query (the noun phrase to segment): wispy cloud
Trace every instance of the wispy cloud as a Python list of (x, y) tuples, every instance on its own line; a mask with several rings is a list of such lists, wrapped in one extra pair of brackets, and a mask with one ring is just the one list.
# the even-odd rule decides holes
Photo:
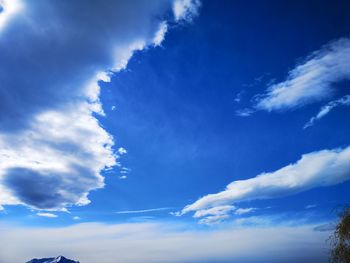
[(321, 108), (317, 115), (313, 117), (305, 124), (303, 128), (305, 129), (314, 125), (314, 123), (324, 117), (329, 113), (335, 108), (341, 106), (350, 106), (350, 95), (346, 95), (341, 98), (330, 102)]
[(248, 108), (243, 108), (245, 109), (240, 109), (235, 111), (236, 116), (244, 117), (248, 117), (252, 115), (255, 111), (254, 109)]
[(117, 214), (133, 214), (146, 213), (153, 212), (164, 211), (174, 209), (170, 207), (163, 207), (161, 208), (144, 209), (142, 210), (132, 210), (120, 211), (114, 212)]
[(238, 208), (235, 212), (236, 215), (241, 215), (250, 213), (258, 209), (256, 208)]
[(315, 208), (319, 205), (315, 204), (311, 204), (306, 206), (305, 205), (305, 209), (310, 209)]
[(247, 200), (264, 199), (276, 198), (293, 194), (317, 187), (328, 186), (338, 184), (350, 179), (350, 146), (344, 149), (322, 150), (305, 154), (296, 162), (288, 165), (276, 171), (267, 173), (262, 173), (253, 178), (244, 180), (235, 181), (229, 184), (224, 191), (218, 193), (206, 195), (195, 202), (186, 206), (181, 212), (183, 214), (193, 211), (195, 212), (207, 209), (211, 209), (216, 207), (229, 205)]
[(52, 213), (39, 212), (35, 215), (37, 215), (41, 217), (55, 218), (58, 217), (57, 215)]
[(350, 38), (343, 38), (336, 41), (331, 42), (323, 47), (319, 50), (312, 53), (301, 63), (288, 73), (288, 77), (285, 81), (269, 86), (265, 94), (258, 96), (256, 107), (257, 109), (271, 111), (278, 110), (291, 109), (324, 99), (333, 93), (333, 84), (341, 81), (350, 79)]

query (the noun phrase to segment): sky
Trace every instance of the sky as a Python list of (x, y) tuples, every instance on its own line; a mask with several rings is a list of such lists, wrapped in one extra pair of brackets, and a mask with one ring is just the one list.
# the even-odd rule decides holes
[(101, 262), (138, 263), (179, 263), (328, 262), (329, 248), (327, 241), (337, 219), (337, 211), (350, 202), (350, 92), (350, 4), (346, 0), (327, 1), (277, 1), (135, 0), (121, 1), (0, 0), (0, 244), (0, 262), (24, 263), (32, 258), (51, 257), (62, 255), (86, 263)]

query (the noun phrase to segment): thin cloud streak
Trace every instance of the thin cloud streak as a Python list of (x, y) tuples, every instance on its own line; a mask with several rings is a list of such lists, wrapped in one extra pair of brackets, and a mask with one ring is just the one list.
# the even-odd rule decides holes
[(350, 95), (346, 95), (341, 98), (330, 102), (326, 105), (321, 108), (317, 115), (313, 117), (304, 125), (303, 129), (306, 129), (314, 125), (315, 122), (323, 118), (333, 110), (334, 108), (342, 106), (350, 106)]
[(174, 208), (168, 207), (163, 207), (161, 208), (146, 209), (140, 210), (135, 210), (119, 211), (115, 212), (115, 214), (132, 214), (145, 213), (161, 211), (170, 210)]

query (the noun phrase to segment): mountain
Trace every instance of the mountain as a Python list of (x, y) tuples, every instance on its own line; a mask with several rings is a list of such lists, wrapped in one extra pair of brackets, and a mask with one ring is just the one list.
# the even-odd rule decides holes
[(59, 256), (55, 258), (48, 258), (36, 259), (36, 258), (31, 260), (25, 263), (79, 263), (79, 261), (76, 261), (68, 259), (62, 256)]

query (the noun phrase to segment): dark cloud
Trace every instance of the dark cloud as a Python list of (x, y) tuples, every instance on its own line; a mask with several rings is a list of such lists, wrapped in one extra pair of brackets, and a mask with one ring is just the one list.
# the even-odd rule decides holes
[(158, 28), (160, 20), (171, 7), (171, 1), (153, 1), (139, 0), (117, 1), (107, 0), (102, 2), (79, 0), (74, 1), (64, 0), (47, 1), (43, 0), (37, 0), (26, 3), (21, 14), (11, 21), (2, 33), (0, 39), (0, 122), (2, 131), (17, 130), (24, 127), (30, 120), (34, 114), (50, 109), (64, 107), (64, 103), (84, 99), (83, 90), (90, 79), (99, 71), (113, 68), (121, 55), (118, 56), (118, 50), (127, 49), (134, 41), (141, 41), (150, 42)]
[(41, 172), (29, 169), (17, 167), (15, 168), (9, 169), (4, 177), (3, 184), (12, 191), (15, 196), (23, 203), (34, 208), (43, 209), (59, 209), (71, 204), (78, 203), (81, 197), (90, 190), (96, 188), (96, 186), (103, 183), (101, 177), (100, 180), (88, 169), (81, 167), (74, 167), (69, 174), (58, 172), (54, 173), (53, 171)]

